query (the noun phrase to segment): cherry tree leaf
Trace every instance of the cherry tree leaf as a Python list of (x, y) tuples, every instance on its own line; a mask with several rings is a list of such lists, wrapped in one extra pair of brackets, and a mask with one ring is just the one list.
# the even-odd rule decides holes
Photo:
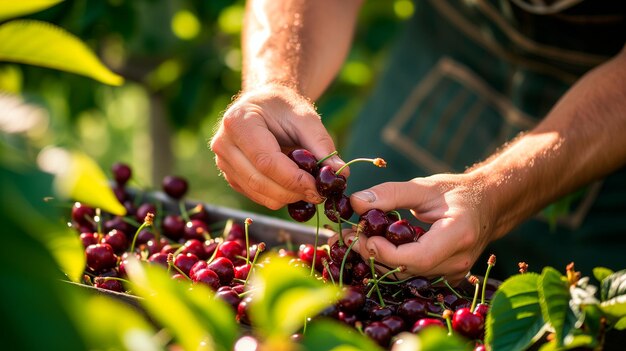
[(18, 1), (12, 0), (0, 0), (0, 21), (37, 12), (55, 5), (63, 1), (64, 0), (22, 0)]
[(51, 68), (83, 75), (94, 79), (106, 84), (119, 85), (123, 84), (123, 78), (109, 70), (81, 40), (70, 33), (60, 28), (44, 22), (32, 20), (14, 20), (0, 25), (0, 61), (16, 62)]
[(491, 308), (486, 320), (486, 343), (490, 344), (493, 351), (505, 350), (509, 351), (524, 350), (533, 343), (538, 334), (543, 330), (545, 322), (542, 316), (538, 287), (540, 276), (534, 272), (511, 277), (502, 283), (491, 301)]
[(303, 338), (301, 345), (305, 350), (316, 351), (357, 351), (361, 350), (382, 351), (382, 349), (369, 338), (358, 333), (355, 329), (333, 320), (316, 320), (309, 325)]
[(574, 327), (576, 319), (569, 305), (570, 299), (570, 294), (566, 278), (555, 269), (551, 267), (545, 267), (539, 279), (539, 300), (544, 320), (551, 324), (555, 332), (557, 346), (563, 345), (564, 339)]
[(610, 275), (604, 278), (601, 283), (601, 290), (600, 294), (601, 298), (601, 301), (606, 301), (622, 295), (626, 295), (626, 270), (621, 270)]
[(604, 267), (597, 267), (593, 269), (593, 274), (597, 281), (601, 282), (606, 278), (612, 274), (614, 273), (614, 271), (608, 268)]

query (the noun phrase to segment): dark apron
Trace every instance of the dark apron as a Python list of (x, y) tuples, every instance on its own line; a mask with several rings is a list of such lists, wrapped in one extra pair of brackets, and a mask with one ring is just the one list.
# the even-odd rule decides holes
[[(355, 124), (344, 160), (356, 157), (383, 157), (389, 163), (386, 169), (374, 170), (366, 166), (352, 166), (348, 189), (350, 193), (387, 181), (398, 181), (445, 172), (461, 172), (490, 155), (499, 147), (523, 131), (533, 127), (580, 76), (617, 53), (626, 42), (626, 0), (585, 0), (551, 14), (537, 14), (538, 9), (526, 0), (477, 1), (425, 0), (416, 2), (415, 14), (394, 45), (386, 71)], [(491, 252), (497, 255), (496, 277), (503, 278), (517, 272), (517, 262), (528, 262), (531, 271), (539, 271), (548, 264), (564, 272), (566, 263), (574, 261), (578, 270), (589, 276), (593, 267), (605, 266), (616, 270), (626, 268), (626, 167), (610, 176), (576, 191), (567, 214), (560, 218), (556, 227), (552, 229), (544, 215), (539, 214), (518, 227), (504, 238), (491, 244), (476, 264), (475, 270), (486, 268), (486, 256)], [(561, 1), (547, 1), (557, 6)]]

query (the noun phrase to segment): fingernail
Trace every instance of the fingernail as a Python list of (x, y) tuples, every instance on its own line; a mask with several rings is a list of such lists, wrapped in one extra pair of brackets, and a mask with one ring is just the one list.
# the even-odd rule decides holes
[(310, 191), (311, 192), (307, 192), (306, 195), (307, 202), (318, 204), (322, 202), (323, 200), (316, 192)]
[(376, 197), (374, 193), (370, 191), (361, 191), (359, 192), (353, 193), (352, 197), (353, 196), (360, 200), (365, 202), (372, 203), (376, 201)]

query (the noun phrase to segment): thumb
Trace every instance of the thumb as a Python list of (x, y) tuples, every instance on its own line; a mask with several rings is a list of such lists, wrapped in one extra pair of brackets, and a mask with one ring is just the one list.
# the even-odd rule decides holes
[(425, 199), (426, 187), (418, 184), (412, 181), (407, 182), (389, 182), (380, 184), (365, 190), (353, 193), (350, 198), (351, 204), (356, 213), (362, 213), (372, 208), (376, 208), (386, 212), (387, 211), (398, 209), (410, 209), (415, 207)]
[[(300, 142), (305, 149), (309, 150), (319, 161), (336, 151), (336, 147), (331, 137), (321, 124), (319, 125), (312, 125), (304, 129), (302, 134), (300, 136)], [(332, 169), (336, 171), (345, 165), (345, 163), (339, 156), (335, 154), (324, 161), (323, 164), (331, 166)], [(345, 176), (349, 176), (349, 170), (347, 166), (341, 174)]]

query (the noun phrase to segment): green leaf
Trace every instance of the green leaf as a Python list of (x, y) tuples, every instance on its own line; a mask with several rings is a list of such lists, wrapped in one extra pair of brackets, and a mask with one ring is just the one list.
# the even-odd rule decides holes
[(349, 351), (370, 350), (374, 351), (382, 349), (369, 338), (361, 334), (356, 330), (334, 320), (315, 320), (308, 326), (301, 343), (304, 350), (317, 351)]
[(608, 276), (602, 280), (601, 285), (601, 301), (609, 300), (621, 295), (626, 295), (626, 269), (614, 273)]
[(545, 267), (539, 279), (539, 299), (544, 320), (553, 326), (556, 336), (557, 347), (563, 345), (564, 339), (574, 327), (576, 321), (569, 306), (570, 296), (567, 279), (555, 269), (551, 267)]
[(609, 317), (612, 323), (614, 323), (620, 319), (626, 316), (626, 295), (621, 295), (605, 301), (601, 302), (600, 307), (605, 314)]
[(18, 1), (12, 0), (0, 0), (0, 22), (10, 18), (13, 18), (37, 12), (50, 7), (59, 3), (64, 0), (22, 0)]
[(142, 298), (141, 302), (152, 318), (160, 325), (166, 328), (186, 350), (232, 350), (238, 332), (238, 328), (232, 308), (222, 301), (214, 297), (214, 293), (207, 287), (200, 284), (192, 286), (183, 282), (172, 280), (166, 271), (161, 267), (142, 264), (134, 259), (130, 259), (126, 268), (131, 281), (132, 291)]
[(621, 318), (614, 324), (614, 328), (618, 330), (625, 330), (626, 328), (626, 316)]
[(493, 351), (505, 350), (509, 351), (524, 350), (532, 343), (545, 324), (542, 315), (539, 299), (538, 287), (540, 276), (533, 272), (514, 276), (503, 282), (496, 293), (491, 303), (491, 308), (486, 320), (486, 343), (490, 344)]
[(126, 208), (120, 203), (110, 187), (109, 182), (105, 174), (95, 161), (83, 153), (76, 152), (62, 154), (64, 156), (58, 156), (58, 162), (63, 164), (55, 178), (54, 186), (59, 195), (75, 200), (117, 215), (126, 215)]
[(306, 318), (314, 317), (327, 307), (335, 303), (340, 297), (339, 289), (333, 285), (324, 283), (310, 276), (306, 270), (299, 267), (294, 267), (285, 259), (274, 255), (269, 258), (269, 262), (254, 272), (252, 278), (252, 289), (255, 291), (250, 306), (252, 324), (261, 335), (269, 338), (271, 336), (288, 337), (302, 327)]
[(593, 269), (593, 274), (597, 281), (601, 282), (606, 278), (612, 274), (614, 273), (614, 271), (608, 268), (604, 267), (597, 267)]
[(553, 351), (560, 350), (558, 351), (569, 350), (579, 348), (583, 348), (585, 349), (595, 347), (596, 343), (595, 339), (590, 335), (585, 334), (581, 334), (572, 337), (565, 346), (558, 346), (555, 339), (541, 346), (540, 351)]
[(79, 38), (60, 28), (44, 22), (32, 20), (16, 20), (0, 25), (0, 61), (16, 62), (57, 69), (83, 75), (94, 79), (106, 84), (115, 85), (120, 85), (124, 82), (122, 77), (110, 71)]
[(395, 344), (392, 351), (413, 351), (417, 350), (424, 351), (437, 351), (441, 350), (452, 351), (465, 351), (472, 350), (467, 341), (454, 334), (450, 335), (447, 334), (447, 330), (439, 327), (430, 327), (421, 331), (417, 335), (406, 332), (400, 334), (397, 338), (402, 341)]

